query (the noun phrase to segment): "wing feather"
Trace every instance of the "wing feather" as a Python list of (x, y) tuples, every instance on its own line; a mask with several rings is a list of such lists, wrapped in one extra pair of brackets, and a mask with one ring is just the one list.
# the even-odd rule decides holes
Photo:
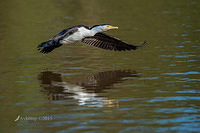
[(85, 43), (96, 47), (97, 47), (108, 50), (122, 51), (123, 49), (123, 51), (130, 50), (135, 50), (139, 47), (143, 46), (147, 44), (146, 41), (141, 45), (138, 46), (127, 43), (117, 38), (102, 32), (96, 34), (95, 35), (90, 37), (86, 37), (79, 42)]

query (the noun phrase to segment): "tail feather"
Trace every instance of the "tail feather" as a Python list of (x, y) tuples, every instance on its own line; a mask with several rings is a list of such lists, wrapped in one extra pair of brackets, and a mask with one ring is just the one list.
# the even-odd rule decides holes
[(63, 45), (52, 40), (50, 40), (45, 42), (44, 42), (39, 45), (37, 46), (39, 47), (37, 47), (40, 52), (46, 54), (50, 52), (56, 48), (60, 47), (61, 46)]

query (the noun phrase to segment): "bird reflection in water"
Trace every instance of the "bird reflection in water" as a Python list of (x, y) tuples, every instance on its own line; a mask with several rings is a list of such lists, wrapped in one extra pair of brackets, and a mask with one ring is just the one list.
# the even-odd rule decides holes
[(110, 99), (106, 97), (100, 96), (99, 95), (99, 94), (104, 92), (105, 89), (110, 89), (114, 84), (123, 82), (124, 81), (129, 77), (137, 77), (138, 75), (135, 71), (127, 70), (117, 70), (113, 71), (110, 71), (100, 72), (90, 76), (85, 79), (81, 81), (78, 81), (77, 84), (71, 84), (67, 82), (63, 81), (61, 74), (57, 73), (54, 73), (50, 71), (46, 71), (42, 72), (38, 75), (38, 78), (41, 82), (41, 86), (44, 90), (41, 90), (47, 94), (49, 100), (59, 100), (70, 99), (74, 99), (78, 100), (78, 104), (81, 105), (86, 105), (92, 107), (114, 106), (115, 106), (119, 105), (116, 99)]

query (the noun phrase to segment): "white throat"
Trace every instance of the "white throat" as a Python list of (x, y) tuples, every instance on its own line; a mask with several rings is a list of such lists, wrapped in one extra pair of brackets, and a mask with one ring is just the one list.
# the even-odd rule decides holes
[(95, 32), (95, 34), (99, 32), (103, 32), (103, 29), (99, 27), (95, 27), (90, 30), (93, 32)]

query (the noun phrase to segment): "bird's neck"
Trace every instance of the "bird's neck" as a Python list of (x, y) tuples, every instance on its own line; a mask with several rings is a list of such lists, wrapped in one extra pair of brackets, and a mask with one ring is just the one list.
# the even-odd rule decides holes
[(103, 30), (102, 29), (98, 27), (95, 27), (91, 29), (91, 32), (95, 34), (99, 32), (103, 32)]
[(82, 32), (80, 33), (84, 36), (82, 37), (94, 36), (96, 33), (104, 31), (99, 27), (96, 27), (89, 29), (82, 27), (80, 29), (79, 27), (79, 32)]

